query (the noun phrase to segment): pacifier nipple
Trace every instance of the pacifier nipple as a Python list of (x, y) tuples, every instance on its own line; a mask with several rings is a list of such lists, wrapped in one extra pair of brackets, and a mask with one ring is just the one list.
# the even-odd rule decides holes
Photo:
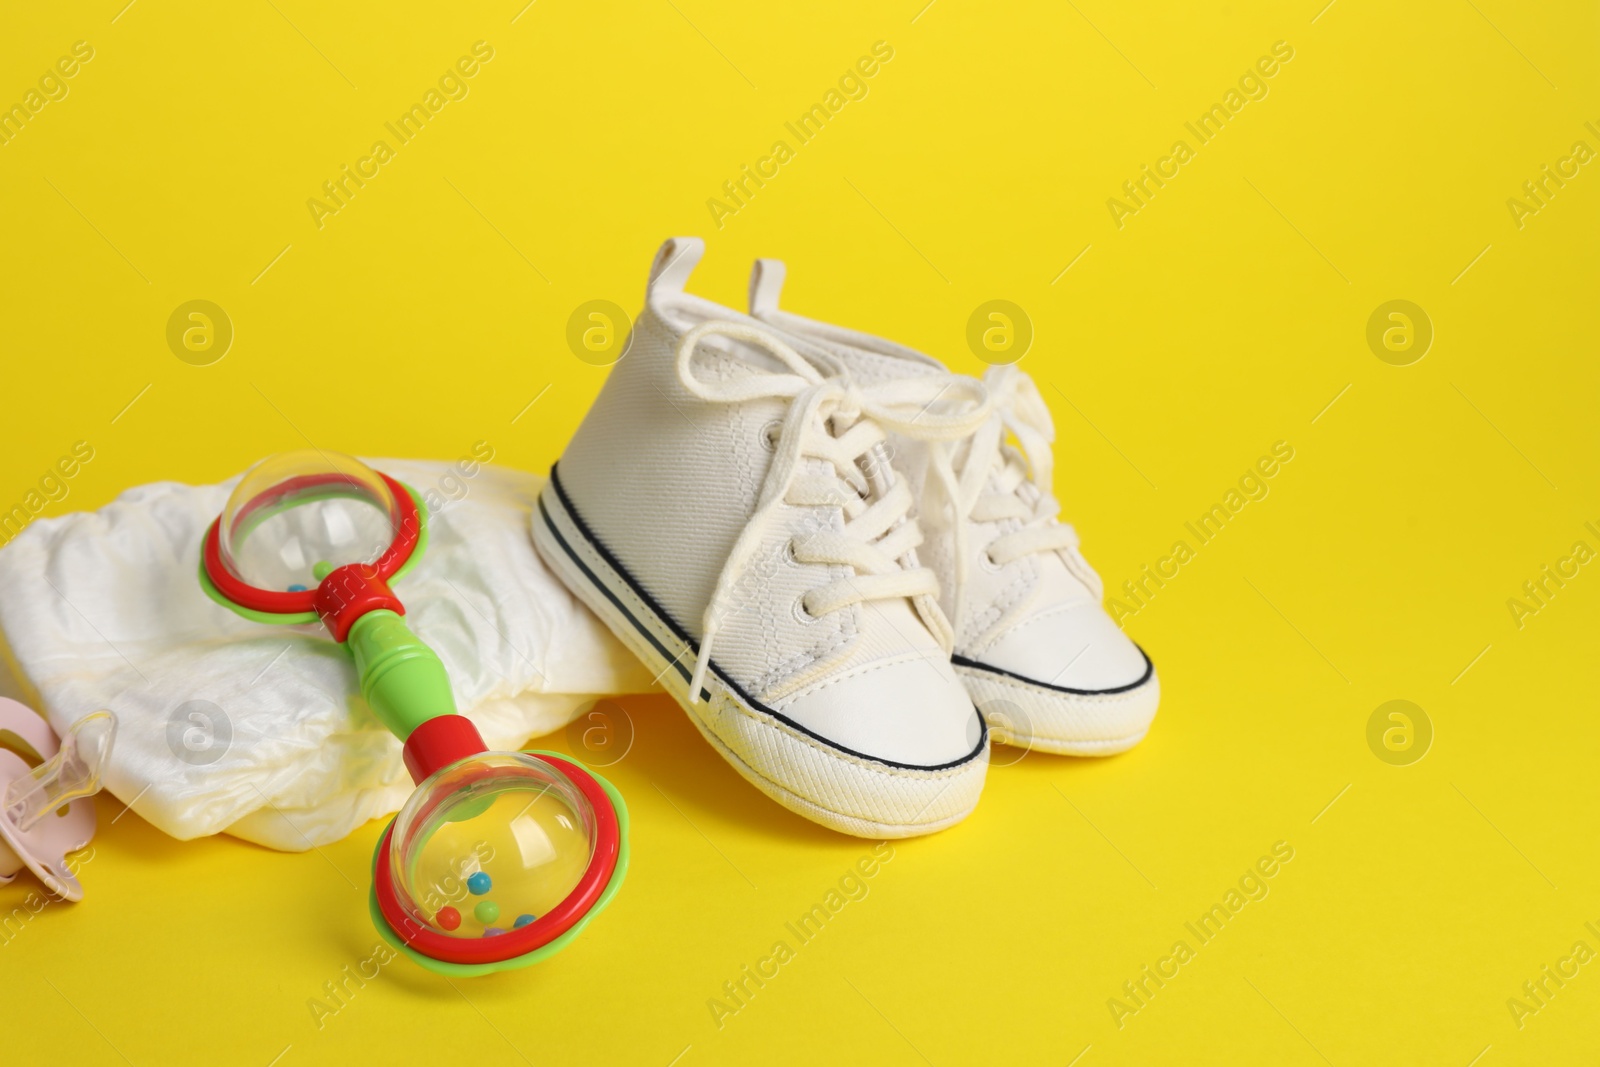
[(0, 812), (8, 823), (24, 834), (43, 818), (74, 800), (92, 795), (101, 789), (100, 772), (115, 736), (116, 720), (109, 711), (99, 711), (85, 717), (74, 724), (62, 740), (57, 754), (27, 774), (14, 780), (6, 787)]
[(83, 799), (101, 790), (101, 777), (116, 733), (116, 718), (108, 711), (97, 711), (76, 722), (59, 742), (46, 722), (23, 704), (0, 697), (0, 733), (9, 744), (0, 745), (0, 885), (10, 882), (25, 865), (56, 896), (69, 901), (81, 900), (84, 893), (66, 856), (86, 846), (95, 833), (94, 806)]

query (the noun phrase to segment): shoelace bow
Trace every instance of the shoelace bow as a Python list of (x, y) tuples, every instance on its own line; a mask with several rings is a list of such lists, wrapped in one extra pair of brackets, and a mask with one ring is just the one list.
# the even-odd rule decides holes
[[(736, 588), (763, 541), (780, 505), (841, 507), (845, 520), (841, 530), (821, 530), (792, 539), (792, 554), (796, 562), (846, 566), (855, 573), (809, 590), (802, 599), (803, 611), (819, 617), (862, 601), (909, 597), (923, 606), (923, 617), (947, 651), (954, 636), (936, 603), (937, 579), (928, 567), (906, 567), (899, 561), (922, 542), (921, 531), (907, 516), (914, 500), (906, 482), (880, 461), (864, 472), (859, 460), (875, 453), (878, 460), (888, 459), (879, 447), (891, 430), (931, 441), (954, 441), (971, 435), (990, 419), (991, 411), (982, 385), (970, 379), (942, 376), (903, 379), (862, 387), (840, 377), (827, 377), (778, 336), (748, 324), (712, 320), (694, 327), (680, 341), (676, 354), (677, 375), (690, 393), (708, 402), (736, 404), (762, 399), (784, 399), (790, 402), (775, 441), (773, 458), (753, 513), (726, 560), (704, 614), (698, 656), (690, 682), (690, 702), (698, 702), (717, 633), (728, 615)], [(753, 374), (720, 381), (703, 381), (694, 373), (693, 358), (701, 340), (714, 333), (762, 349), (788, 368), (789, 373), (774, 373), (760, 366)], [(833, 468), (831, 476), (804, 472), (806, 459), (821, 459)], [(946, 396), (955, 402), (934, 413), (933, 404)]]
[[(1013, 365), (992, 367), (982, 379), (995, 408), (992, 416), (973, 434), (959, 471), (955, 470), (956, 446), (936, 443), (932, 449), (932, 472), (954, 506), (955, 572), (955, 619), (959, 621), (969, 565), (967, 519), (983, 523), (1017, 519), (1023, 526), (994, 540), (986, 550), (990, 561), (998, 567), (1035, 553), (1066, 551), (1070, 569), (1100, 594), (1099, 576), (1075, 558), (1079, 540), (1073, 526), (1056, 521), (1060, 508), (1052, 493), (1054, 426), (1049, 410), (1031, 378)], [(1007, 431), (1017, 439), (1018, 448), (1006, 442)]]

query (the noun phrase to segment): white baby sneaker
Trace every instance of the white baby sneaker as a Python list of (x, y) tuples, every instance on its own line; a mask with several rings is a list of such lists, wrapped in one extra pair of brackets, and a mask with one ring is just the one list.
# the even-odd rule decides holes
[[(1057, 521), (1058, 506), (1051, 493), (1053, 423), (1030, 377), (1015, 366), (995, 366), (983, 376), (994, 410), (973, 435), (958, 442), (932, 440), (916, 421), (892, 434), (893, 462), (910, 479), (917, 501), (916, 517), (927, 538), (920, 557), (940, 577), (942, 604), (956, 631), (952, 662), (1000, 741), (1058, 754), (1103, 755), (1128, 750), (1145, 736), (1159, 703), (1159, 683), (1151, 661), (1116, 625), (1102, 608), (1102, 582), (1081, 554), (1073, 527)], [(949, 380), (950, 374), (938, 361), (892, 342), (782, 312), (777, 305), (785, 273), (781, 261), (759, 260), (751, 276), (751, 314), (795, 343), (809, 341), (836, 357), (864, 388), (906, 379)]]
[(533, 519), (535, 544), (546, 562), (677, 697), (706, 740), (751, 783), (789, 809), (830, 828), (865, 837), (903, 837), (936, 831), (962, 820), (977, 804), (988, 765), (988, 731), (949, 659), (953, 632), (937, 601), (937, 579), (916, 557), (922, 533), (910, 515), (912, 492), (888, 462), (885, 432), (917, 421), (919, 432), (954, 440), (976, 432), (990, 415), (981, 385), (947, 375), (856, 387), (827, 353), (805, 342), (786, 342), (753, 319), (682, 291), (704, 245), (688, 237), (667, 242), (658, 253), (632, 340), (551, 475)]

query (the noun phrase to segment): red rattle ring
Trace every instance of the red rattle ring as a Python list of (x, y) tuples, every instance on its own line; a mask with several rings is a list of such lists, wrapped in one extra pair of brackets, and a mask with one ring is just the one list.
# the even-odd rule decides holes
[(429, 958), (450, 963), (479, 964), (500, 962), (532, 952), (561, 936), (589, 913), (609, 883), (619, 858), (620, 828), (612, 802), (599, 782), (578, 764), (550, 755), (535, 755), (564, 773), (586, 798), (595, 814), (594, 853), (580, 881), (559, 904), (532, 922), (497, 936), (478, 939), (453, 937), (426, 926), (405, 911), (396, 892), (390, 856), (394, 822), (390, 824), (378, 846), (374, 874), (374, 891), (385, 922), (406, 944)]
[[(246, 583), (231, 572), (221, 558), (220, 517), (208, 528), (203, 547), (203, 562), (207, 576), (219, 592), (231, 602), (247, 609), (270, 614), (299, 614), (317, 611), (316, 591), (311, 589), (298, 592), (263, 590)], [(415, 500), (405, 486), (385, 473), (376, 472), (388, 486), (398, 506), (398, 529), (394, 540), (370, 566), (373, 577), (386, 582), (408, 561), (420, 539), (421, 525)], [(284, 481), (275, 493), (252, 503), (251, 511), (271, 503), (292, 492), (345, 479), (339, 474), (305, 476)], [(250, 514), (247, 510), (238, 517)]]

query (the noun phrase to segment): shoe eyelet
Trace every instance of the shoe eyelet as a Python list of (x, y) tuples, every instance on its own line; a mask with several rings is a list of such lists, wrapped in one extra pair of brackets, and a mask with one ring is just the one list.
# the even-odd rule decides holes
[(987, 547), (979, 553), (980, 565), (986, 570), (992, 572), (998, 572), (1002, 570), (1003, 566), (994, 560)]
[(816, 623), (820, 618), (809, 613), (804, 606), (804, 596), (797, 598), (794, 602), (793, 613), (796, 619), (803, 625), (808, 625)]
[(776, 452), (777, 440), (782, 427), (782, 421), (774, 419), (769, 421), (762, 427), (759, 435), (763, 448), (769, 452)]
[(782, 559), (784, 563), (791, 566), (798, 567), (804, 565), (796, 558), (796, 545), (795, 541), (792, 537), (784, 546), (782, 552)]

